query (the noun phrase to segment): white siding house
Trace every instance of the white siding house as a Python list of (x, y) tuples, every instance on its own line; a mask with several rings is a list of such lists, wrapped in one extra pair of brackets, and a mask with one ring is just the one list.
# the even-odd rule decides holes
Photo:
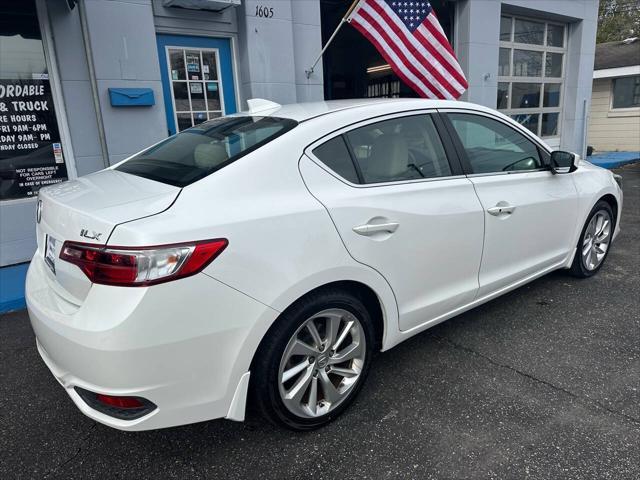
[(598, 45), (596, 51), (594, 77), (591, 109), (587, 142), (598, 152), (612, 152), (619, 151), (640, 152), (640, 39), (636, 38), (620, 42), (611, 42)]

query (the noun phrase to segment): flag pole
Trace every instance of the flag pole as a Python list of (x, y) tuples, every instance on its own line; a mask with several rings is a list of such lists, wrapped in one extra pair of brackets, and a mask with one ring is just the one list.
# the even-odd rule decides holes
[(332, 42), (339, 31), (343, 24), (347, 22), (347, 19), (352, 12), (356, 7), (360, 0), (353, 0), (351, 5), (330, 37), (327, 42), (324, 46), (316, 59), (308, 70), (304, 70), (308, 80), (314, 72), (314, 68), (318, 63), (329, 46)]

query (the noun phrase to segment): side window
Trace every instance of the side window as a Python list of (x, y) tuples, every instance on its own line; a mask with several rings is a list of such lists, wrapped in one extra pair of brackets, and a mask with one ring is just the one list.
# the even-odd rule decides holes
[(326, 142), (313, 150), (313, 154), (319, 159), (328, 167), (340, 176), (353, 183), (360, 183), (351, 157), (342, 136), (338, 136)]
[(450, 113), (448, 116), (466, 152), (473, 173), (487, 173), (532, 170), (537, 169), (543, 166), (537, 146), (525, 136), (503, 123), (484, 116), (469, 114)]
[(451, 170), (441, 141), (432, 119), (429, 115), (417, 115), (392, 119), (364, 126), (346, 133), (346, 137), (352, 148), (361, 171), (364, 183), (375, 183), (450, 176)]

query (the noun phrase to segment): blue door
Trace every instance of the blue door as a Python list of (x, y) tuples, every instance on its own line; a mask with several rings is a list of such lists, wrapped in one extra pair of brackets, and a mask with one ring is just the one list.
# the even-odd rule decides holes
[(171, 135), (212, 118), (235, 113), (237, 109), (230, 39), (171, 35), (157, 35), (157, 42), (168, 128)]

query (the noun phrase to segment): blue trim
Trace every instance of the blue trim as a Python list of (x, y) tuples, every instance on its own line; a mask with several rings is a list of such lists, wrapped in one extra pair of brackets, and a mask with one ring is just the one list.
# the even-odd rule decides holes
[(640, 152), (603, 152), (587, 157), (587, 160), (595, 165), (602, 167), (602, 168), (613, 169), (620, 167), (624, 165), (634, 163), (640, 161)]
[(21, 309), (25, 307), (24, 288), (27, 272), (29, 265), (28, 263), (21, 264), (0, 268), (0, 313), (4, 313), (13, 310)]
[(7, 302), (0, 302), (0, 314), (18, 310), (26, 309), (26, 303), (24, 298), (19, 299)]
[(172, 46), (194, 48), (216, 48), (219, 52), (220, 71), (223, 90), (223, 99), (226, 116), (237, 112), (235, 85), (233, 75), (233, 63), (230, 39), (172, 35), (157, 35), (157, 44), (163, 89), (167, 124), (170, 135), (176, 134), (176, 129), (171, 92), (171, 87), (165, 46)]

